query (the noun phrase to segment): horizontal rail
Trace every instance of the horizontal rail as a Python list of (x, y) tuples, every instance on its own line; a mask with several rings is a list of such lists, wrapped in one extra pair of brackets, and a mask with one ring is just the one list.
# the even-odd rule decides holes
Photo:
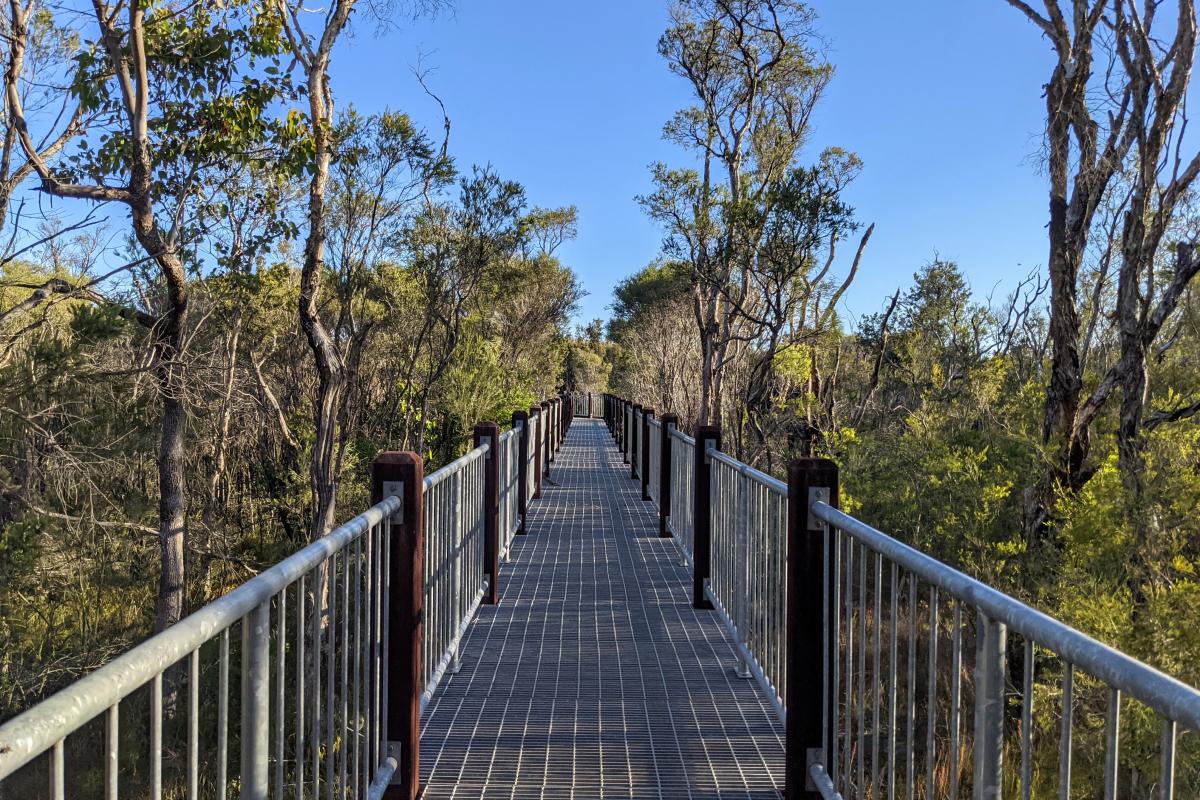
[(10, 776), (18, 769), (131, 694), (180, 661), (341, 550), (348, 544), (400, 509), (399, 498), (390, 497), (172, 626), (129, 650), (30, 709), (0, 726), (0, 779)]
[(461, 457), (439, 469), (430, 475), (424, 478), (424, 487), (427, 492), (434, 487), (475, 461), (489, 453), (490, 445), (485, 442)]
[(1054, 651), (1071, 663), (1145, 704), (1167, 718), (1181, 723), (1193, 730), (1200, 730), (1200, 691), (1133, 658), (933, 558), (822, 502), (816, 502), (810, 507), (814, 516), (849, 535), (927, 582), (972, 605), (1017, 632)]
[(760, 484), (771, 491), (783, 497), (787, 497), (788, 493), (787, 484), (769, 475), (739, 461), (709, 445), (707, 452), (709, 457), (731, 468), (743, 476)]

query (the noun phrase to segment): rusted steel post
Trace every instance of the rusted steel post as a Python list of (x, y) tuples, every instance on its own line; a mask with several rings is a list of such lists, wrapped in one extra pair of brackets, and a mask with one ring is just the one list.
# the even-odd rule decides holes
[(514, 429), (519, 428), (518, 438), (517, 491), (517, 510), (519, 521), (517, 535), (524, 535), (526, 531), (526, 525), (528, 492), (529, 422), (529, 413), (524, 411), (514, 411), (512, 419)]
[(649, 479), (651, 463), (651, 440), (650, 436), (651, 430), (650, 422), (654, 417), (654, 408), (644, 408), (640, 435), (641, 451), (640, 481), (642, 501), (648, 501), (652, 499), (649, 493), (650, 483)]
[(693, 606), (698, 609), (710, 609), (714, 606), (705, 594), (705, 585), (710, 575), (711, 555), (711, 510), (712, 506), (710, 460), (706, 450), (709, 444), (719, 450), (721, 442), (721, 432), (719, 426), (701, 426), (697, 431), (695, 439), (694, 499), (693, 516), (694, 547), (693, 560)]
[(678, 425), (678, 416), (673, 414), (664, 414), (661, 419), (659, 498), (660, 537), (671, 537), (669, 522), (672, 493), (672, 442), (670, 431)]
[[(786, 608), (787, 645), (785, 667), (787, 694), (784, 700), (787, 711), (785, 731), (785, 797), (789, 800), (812, 800), (821, 796), (809, 776), (809, 766), (823, 758), (823, 741), (834, 741), (833, 722), (836, 718), (833, 706), (837, 701), (826, 682), (836, 667), (837, 654), (825, 646), (825, 634), (838, 623), (836, 603), (825, 604), (826, 587), (834, 585), (834, 558), (825, 559), (826, 550), (830, 547), (822, 523), (810, 515), (810, 505), (819, 499), (834, 507), (838, 506), (838, 467), (828, 459), (800, 459), (790, 463), (788, 473)], [(822, 730), (826, 720), (831, 728), (827, 731)]]
[(385, 452), (376, 456), (372, 465), (371, 495), (373, 505), (392, 495), (401, 497), (401, 509), (390, 523), (390, 566), (387, 601), (389, 605), (386, 676), (388, 691), (387, 717), (388, 749), (399, 765), (384, 796), (389, 800), (415, 800), (419, 793), (420, 702), (421, 696), (421, 658), (423, 638), (424, 557), (423, 492), (424, 471), (422, 458), (413, 452)]
[(484, 422), (476, 425), (474, 429), (474, 446), (478, 447), (486, 442), (489, 447), (484, 466), (484, 493), (483, 502), (484, 524), (484, 572), (489, 582), (488, 592), (483, 599), (484, 603), (495, 605), (499, 602), (500, 545), (499, 538), (499, 426), (493, 422)]

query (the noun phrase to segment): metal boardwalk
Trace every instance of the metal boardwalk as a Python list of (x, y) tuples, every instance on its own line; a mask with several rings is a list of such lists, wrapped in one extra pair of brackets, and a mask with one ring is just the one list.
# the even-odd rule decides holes
[(696, 611), (690, 604), (691, 575), (672, 540), (659, 538), (657, 516), (638, 491), (600, 419), (575, 419), (539, 502), (531, 504), (527, 535), (516, 538), (511, 562), (502, 568), (500, 606), (482, 606), (464, 641), (461, 672), (443, 681), (422, 719), (421, 772), (425, 798), (775, 798), (783, 785), (784, 748), (781, 725), (754, 681), (737, 678), (734, 646), (714, 611)]

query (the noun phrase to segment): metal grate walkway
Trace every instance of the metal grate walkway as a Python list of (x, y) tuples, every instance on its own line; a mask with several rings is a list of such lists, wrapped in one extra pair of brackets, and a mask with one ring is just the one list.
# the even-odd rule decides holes
[(503, 567), (501, 605), (483, 606), (465, 638), (461, 672), (443, 681), (422, 719), (422, 780), (425, 798), (777, 798), (783, 783), (784, 750), (781, 727), (754, 682), (736, 678), (733, 645), (714, 612), (693, 610), (689, 601), (691, 579), (672, 540), (658, 538), (656, 511), (640, 495), (600, 419), (575, 419), (540, 500), (531, 504), (528, 536), (517, 537), (511, 564)]

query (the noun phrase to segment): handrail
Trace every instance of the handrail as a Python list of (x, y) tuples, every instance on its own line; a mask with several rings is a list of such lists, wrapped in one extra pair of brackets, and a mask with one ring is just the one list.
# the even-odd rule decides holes
[(0, 779), (7, 777), (74, 731), (85, 725), (234, 624), (304, 575), (320, 565), (371, 528), (400, 510), (400, 499), (389, 496), (381, 502), (223, 596), (213, 601), (169, 628), (155, 635), (0, 726)]
[(490, 445), (485, 442), (454, 461), (442, 467), (424, 478), (424, 487), (427, 491), (470, 464), (487, 454), (490, 450)]
[[(605, 397), (605, 420), (628, 459), (647, 448), (652, 462), (663, 442), (670, 442), (672, 457), (649, 491), (692, 574), (696, 608), (712, 607), (732, 637), (740, 676), (756, 679), (787, 730), (787, 797), (800, 785), (827, 798), (915, 797), (932, 791), (958, 798), (969, 785), (974, 798), (995, 798), (1009, 784), (1031, 797), (1044, 749), (1059, 744), (1058, 786), (1061, 793), (1078, 793), (1079, 775), (1072, 781), (1072, 749), (1091, 742), (1088, 778), (1096, 780), (1095, 795), (1114, 800), (1133, 766), (1157, 788), (1159, 800), (1172, 800), (1180, 727), (1200, 733), (1200, 691), (836, 509), (837, 466), (825, 459), (801, 459), (790, 464), (786, 483), (718, 450), (719, 428), (704, 429), (704, 457), (695, 451), (698, 440), (675, 428), (642, 443), (632, 429), (641, 415), (629, 400)], [(1158, 747), (1140, 740), (1132, 757), (1121, 740), (1127, 727), (1145, 740), (1150, 717), (1160, 724)], [(1187, 791), (1194, 794), (1197, 777), (1194, 743), (1188, 750)], [(1133, 723), (1122, 723), (1123, 704), (1140, 704)], [(1152, 752), (1159, 757), (1158, 776), (1141, 764)], [(1084, 708), (1102, 724), (1074, 722)]]
[(761, 471), (749, 466), (718, 450), (711, 443), (706, 450), (709, 457), (732, 468), (740, 474), (758, 483), (779, 495), (786, 497), (788, 493), (787, 484)]
[(1192, 730), (1200, 730), (1200, 691), (1081, 632), (1076, 629), (933, 558), (818, 500), (810, 508), (818, 519), (843, 531), (927, 582), (974, 606), (996, 621), (1054, 651), (1071, 663), (1145, 704), (1167, 718), (1184, 724)]

